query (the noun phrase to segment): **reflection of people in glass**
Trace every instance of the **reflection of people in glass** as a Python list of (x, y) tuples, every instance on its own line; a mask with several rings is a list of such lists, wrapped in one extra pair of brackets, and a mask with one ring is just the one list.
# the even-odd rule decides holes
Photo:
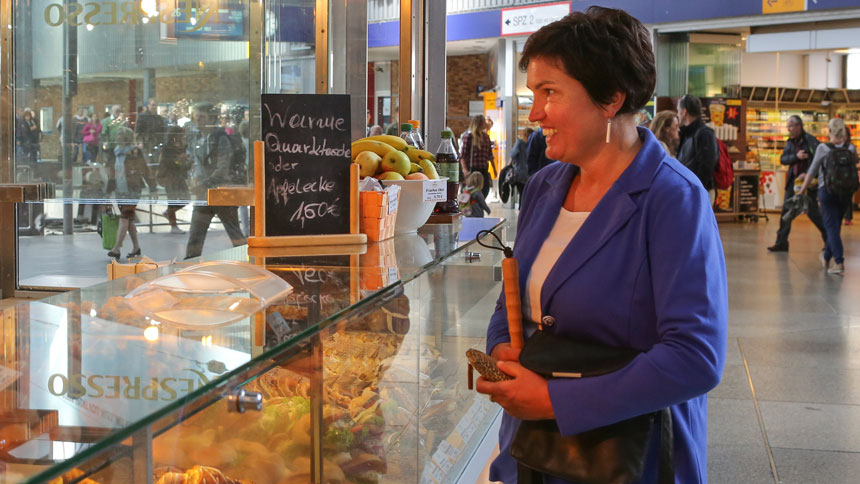
[(155, 99), (149, 99), (148, 103), (145, 109), (139, 114), (135, 128), (138, 139), (143, 145), (144, 153), (147, 158), (153, 158), (156, 147), (163, 142), (165, 134), (165, 121), (158, 113), (158, 105)]
[(176, 126), (166, 127), (166, 135), (163, 147), (160, 152), (157, 174), (158, 183), (165, 188), (169, 205), (163, 215), (168, 221), (171, 227), (170, 234), (182, 234), (186, 233), (177, 224), (176, 214), (185, 204), (189, 197), (189, 191), (187, 181), (190, 168), (190, 161), (186, 151), (185, 130)]
[(39, 160), (40, 144), (42, 137), (42, 133), (38, 122), (35, 118), (34, 112), (29, 108), (25, 108), (20, 129), (18, 135), (18, 140), (23, 150), (24, 156), (24, 160), (31, 163), (35, 163)]
[(135, 219), (136, 204), (145, 185), (149, 186), (151, 190), (156, 186), (150, 178), (148, 168), (141, 149), (134, 145), (134, 133), (130, 128), (120, 127), (116, 130), (113, 166), (109, 171), (116, 187), (116, 196), (120, 200), (120, 219), (117, 231), (116, 243), (112, 249), (108, 252), (108, 256), (119, 260), (121, 254), (120, 252), (127, 232), (133, 244), (132, 252), (128, 253), (129, 258), (141, 255)]
[[(194, 136), (188, 138), (188, 150), (193, 160), (194, 168), (192, 183), (198, 200), (205, 200), (207, 189), (230, 184), (231, 161), (233, 148), (223, 127), (219, 126), (220, 107), (209, 103), (201, 103), (193, 107), (193, 129), (186, 131)], [(237, 207), (195, 205), (192, 211), (189, 236), (186, 249), (186, 258), (192, 258), (201, 255), (207, 232), (213, 217), (217, 215), (224, 227), (234, 246), (244, 245), (246, 241), (240, 226)]]
[[(547, 166), (531, 178), (523, 198), (513, 253), (519, 263), (519, 283), (525, 320), (542, 322), (543, 330), (555, 337), (636, 350), (642, 353), (621, 370), (594, 377), (546, 379), (518, 364), (520, 352), (510, 347), (504, 291), (500, 297), (488, 329), (487, 351), (502, 362), (498, 367), (516, 379), (494, 383), (479, 378), (476, 388), (506, 409), (500, 432), (500, 455), (492, 464), (489, 480), (513, 483), (526, 474), (537, 482), (560, 483), (564, 480), (519, 469), (509, 450), (519, 419), (556, 421), (562, 435), (573, 435), (669, 407), (672, 414), (674, 482), (700, 482), (707, 473), (707, 392), (719, 383), (725, 361), (728, 306), (726, 272), (721, 240), (708, 195), (695, 175), (666, 153), (648, 129), (636, 126), (635, 115), (652, 95), (657, 73), (648, 30), (637, 20), (621, 10), (591, 7), (544, 27), (529, 37), (520, 60), (535, 99), (528, 120), (540, 123), (547, 142), (546, 156), (561, 161)], [(642, 482), (655, 482), (660, 445), (648, 449)], [(538, 326), (527, 321), (522, 330), (532, 336)]]
[(99, 122), (98, 115), (94, 113), (90, 117), (88, 121), (82, 129), (82, 140), (85, 146), (87, 155), (86, 158), (91, 163), (97, 162), (97, 157), (99, 149), (99, 138), (102, 128), (101, 124)]

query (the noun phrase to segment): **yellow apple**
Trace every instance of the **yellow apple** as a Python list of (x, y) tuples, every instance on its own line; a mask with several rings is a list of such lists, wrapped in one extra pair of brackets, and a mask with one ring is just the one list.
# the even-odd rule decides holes
[(422, 173), (412, 173), (407, 176), (406, 177), (407, 180), (430, 180), (427, 176)]
[(381, 169), (385, 172), (397, 172), (403, 177), (407, 176), (410, 172), (411, 168), (411, 162), (405, 153), (398, 151), (393, 151), (386, 154), (381, 161)]
[(355, 162), (360, 165), (360, 177), (373, 176), (376, 174), (382, 159), (379, 155), (371, 151), (362, 151), (356, 157)]
[(380, 180), (404, 180), (404, 176), (395, 171), (387, 171), (380, 174), (377, 178)]

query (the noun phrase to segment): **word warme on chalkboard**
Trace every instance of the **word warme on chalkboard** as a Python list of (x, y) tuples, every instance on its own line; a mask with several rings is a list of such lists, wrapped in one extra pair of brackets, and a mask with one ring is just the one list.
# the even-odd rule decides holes
[[(262, 201), (258, 196), (257, 200), (263, 207), (263, 238), (271, 240), (276, 237), (321, 236), (350, 235), (353, 203), (356, 180), (351, 176), (350, 101), (348, 95), (313, 95), (267, 94), (262, 96), (262, 136), (264, 156), (262, 183), (257, 183), (257, 190), (262, 190)], [(344, 238), (339, 243), (362, 243)], [(260, 246), (267, 245), (257, 240)]]

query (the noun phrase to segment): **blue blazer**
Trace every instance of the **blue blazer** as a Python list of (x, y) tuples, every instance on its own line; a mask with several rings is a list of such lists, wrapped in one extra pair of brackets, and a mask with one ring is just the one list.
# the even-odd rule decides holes
[[(677, 483), (707, 483), (706, 454), (707, 392), (719, 383), (724, 365), (727, 338), (728, 298), (725, 264), (719, 232), (707, 194), (696, 176), (667, 154), (648, 129), (638, 128), (644, 144), (634, 160), (602, 198), (550, 271), (541, 291), (540, 304), (544, 316), (552, 316), (556, 323), (543, 329), (553, 334), (644, 351), (624, 369), (607, 375), (581, 379), (550, 379), (548, 387), (557, 422), (563, 434), (574, 434), (671, 406), (674, 428), (674, 464)], [(558, 161), (538, 172), (525, 187), (514, 250), (520, 269), (520, 290), (523, 295), (530, 269), (544, 241), (549, 235), (578, 167)], [(490, 480), (516, 484), (516, 464), (508, 449), (519, 421), (505, 414), (500, 433), (500, 455), (491, 466)], [(503, 290), (488, 328), (487, 351), (509, 340)], [(658, 431), (655, 435), (642, 483), (656, 483)], [(566, 482), (547, 476), (546, 483)]]

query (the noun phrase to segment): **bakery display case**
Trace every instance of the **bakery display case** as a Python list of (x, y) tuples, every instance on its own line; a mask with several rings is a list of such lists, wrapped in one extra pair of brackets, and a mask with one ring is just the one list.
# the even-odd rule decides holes
[(459, 225), (427, 225), (416, 233), (370, 244), (353, 253), (256, 252), (240, 247), (205, 258), (234, 262), (176, 264), (96, 286), (14, 306), (2, 311), (3, 350), (0, 376), (0, 481), (11, 483), (409, 483), (454, 483), (477, 462), (475, 455), (499, 415), (500, 408), (466, 387), (466, 349), (484, 347), (486, 325), (501, 287), (493, 275), (500, 256), (473, 243), (476, 232), (488, 228), (507, 238), (503, 219), (463, 219)]

